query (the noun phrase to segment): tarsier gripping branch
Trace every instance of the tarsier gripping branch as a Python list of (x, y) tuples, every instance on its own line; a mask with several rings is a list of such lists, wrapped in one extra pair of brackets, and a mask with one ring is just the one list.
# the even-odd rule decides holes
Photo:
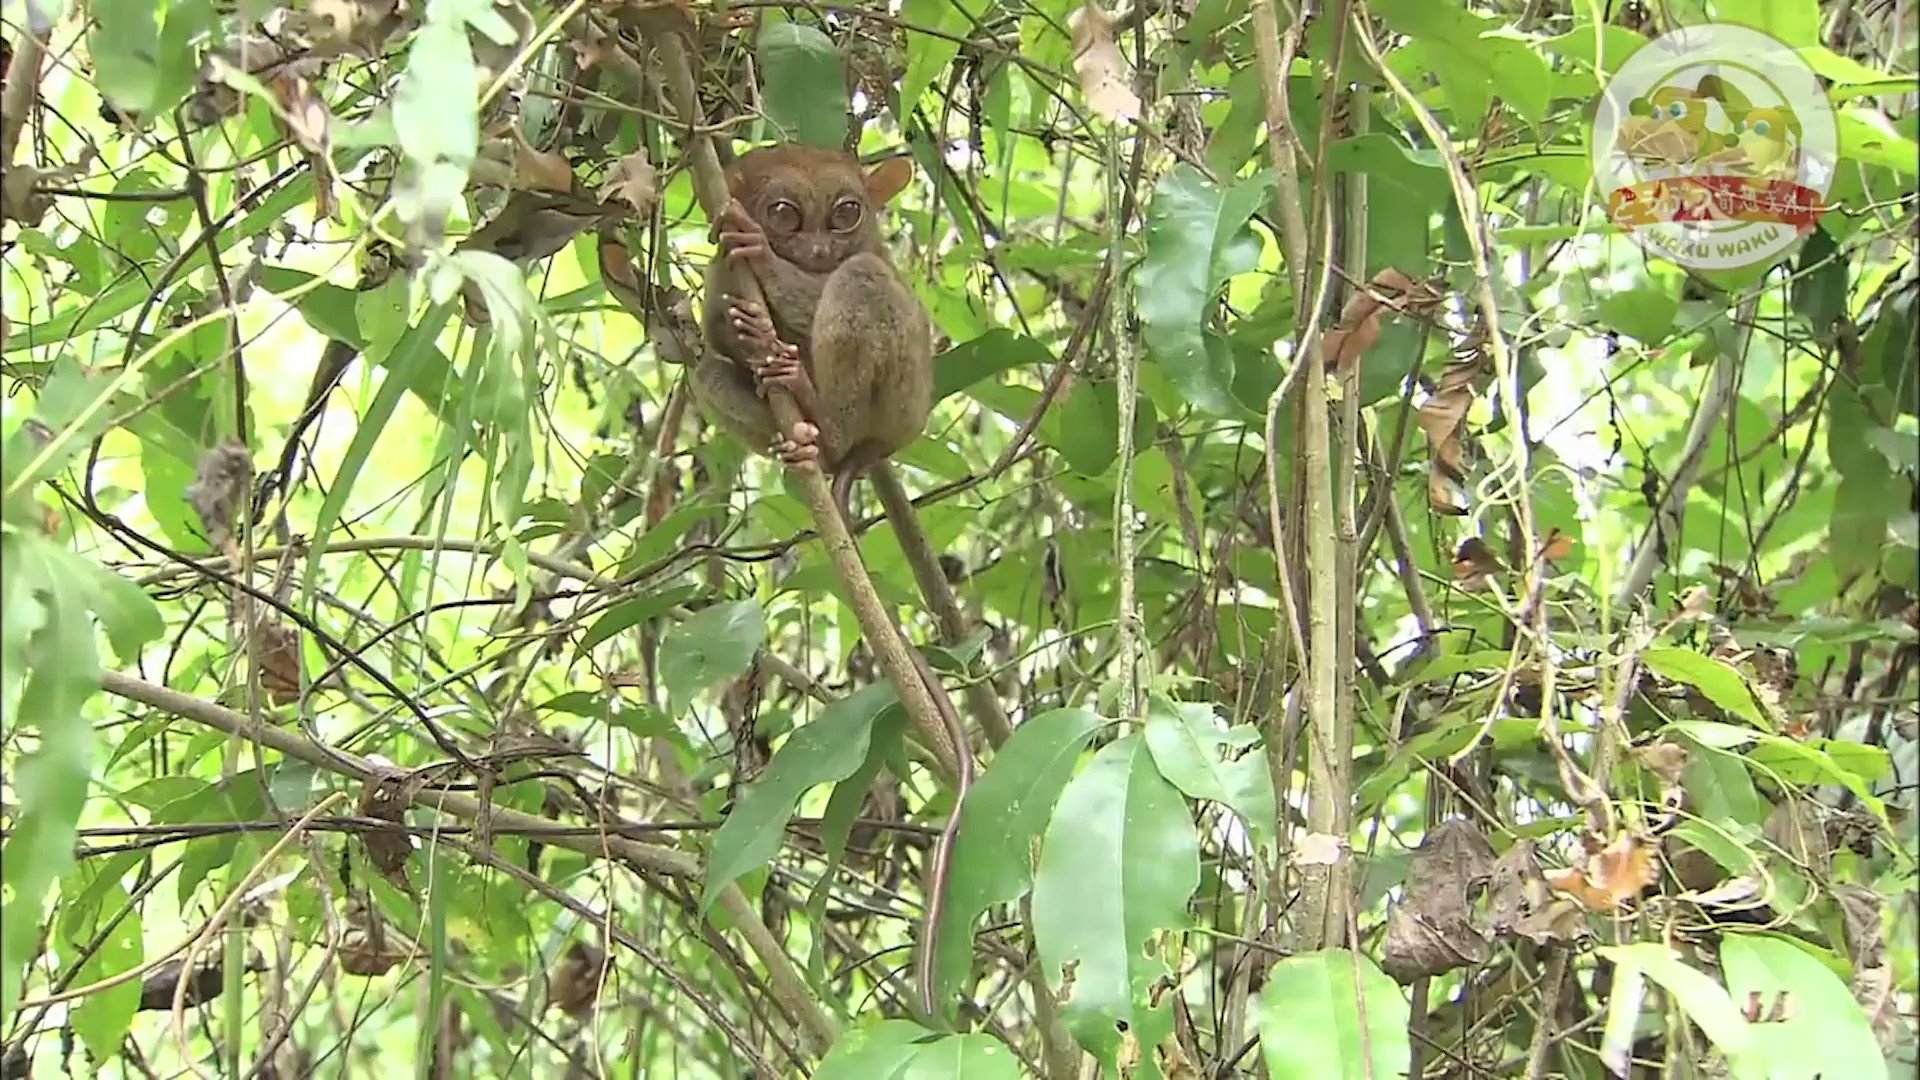
[[(703, 324), (710, 349), (692, 378), (695, 396), (710, 419), (740, 441), (792, 465), (815, 461), (832, 474), (835, 509), (848, 522), (851, 487), (862, 471), (908, 445), (923, 432), (932, 404), (932, 342), (929, 315), (895, 270), (881, 239), (875, 212), (906, 186), (913, 169), (908, 159), (892, 159), (868, 171), (850, 153), (795, 144), (753, 149), (727, 169), (730, 202), (716, 221), (717, 254), (707, 268)], [(957, 803), (931, 858), (926, 925), (922, 935), (920, 990), (924, 1010), (937, 1018), (931, 944), (937, 940), (947, 873), (973, 765), (963, 726), (923, 658), (907, 649), (954, 748), (958, 772)], [(791, 430), (781, 432), (765, 397), (775, 387), (790, 394), (804, 419)], [(755, 280), (765, 304), (747, 299), (741, 284)]]

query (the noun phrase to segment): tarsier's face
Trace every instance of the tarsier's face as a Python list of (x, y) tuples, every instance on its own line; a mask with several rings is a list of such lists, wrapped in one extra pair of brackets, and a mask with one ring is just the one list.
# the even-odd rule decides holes
[(830, 272), (854, 253), (877, 250), (880, 242), (866, 181), (856, 158), (840, 152), (791, 145), (754, 150), (743, 156), (735, 166), (733, 190), (767, 234), (772, 251), (801, 268), (816, 273)]

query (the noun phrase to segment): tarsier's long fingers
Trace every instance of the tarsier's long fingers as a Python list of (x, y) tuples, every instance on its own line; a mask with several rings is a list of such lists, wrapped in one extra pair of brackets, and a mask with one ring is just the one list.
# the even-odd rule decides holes
[(818, 430), (813, 424), (802, 421), (789, 433), (778, 436), (773, 440), (770, 449), (771, 454), (788, 466), (796, 466), (809, 462), (817, 461), (819, 457)]

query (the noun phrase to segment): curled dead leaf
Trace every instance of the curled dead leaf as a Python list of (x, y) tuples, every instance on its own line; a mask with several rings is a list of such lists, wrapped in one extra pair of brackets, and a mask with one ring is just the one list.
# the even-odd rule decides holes
[(1141, 102), (1130, 86), (1129, 69), (1115, 41), (1111, 17), (1097, 2), (1089, 2), (1081, 6), (1068, 20), (1073, 43), (1073, 63), (1087, 105), (1093, 112), (1109, 122), (1139, 119)]
[(571, 166), (565, 156), (557, 152), (539, 150), (529, 143), (516, 126), (509, 135), (513, 151), (512, 166), (512, 186), (524, 190), (566, 193), (573, 189), (574, 177)]
[(301, 637), (297, 629), (275, 619), (256, 617), (252, 630), (257, 636), (256, 656), (260, 685), (274, 705), (291, 704), (300, 698), (304, 681), (304, 668)]
[[(413, 851), (413, 843), (409, 834), (399, 829), (370, 829), (362, 830), (360, 835), (370, 862), (381, 874), (402, 884), (407, 884), (406, 871), (408, 860)], [(400, 777), (373, 778), (365, 782), (357, 806), (359, 816), (395, 825), (403, 824), (405, 810), (411, 799), (406, 780)]]
[(1552, 563), (1564, 560), (1573, 554), (1577, 541), (1571, 536), (1563, 532), (1558, 527), (1552, 527), (1542, 544), (1539, 556), (1541, 561)]
[(1470, 591), (1476, 588), (1483, 589), (1489, 586), (1485, 579), (1505, 572), (1507, 567), (1488, 544), (1479, 536), (1469, 536), (1459, 545), (1452, 561), (1454, 579), (1466, 585)]
[(1402, 983), (1483, 962), (1491, 956), (1491, 941), (1486, 932), (1475, 924), (1471, 911), (1472, 896), (1490, 878), (1495, 866), (1493, 851), (1482, 833), (1467, 820), (1454, 817), (1435, 826), (1412, 855), (1405, 898), (1390, 912), (1381, 968)]
[(1379, 271), (1363, 289), (1357, 290), (1348, 301), (1338, 325), (1326, 332), (1323, 342), (1323, 356), (1328, 369), (1343, 375), (1356, 370), (1364, 354), (1376, 344), (1381, 332), (1381, 320), (1389, 312), (1427, 311), (1442, 298), (1440, 293), (1424, 283), (1416, 282), (1399, 269), (1390, 267)]
[(1467, 416), (1478, 393), (1479, 383), (1485, 371), (1485, 363), (1476, 355), (1468, 359), (1449, 364), (1443, 371), (1435, 387), (1418, 409), (1417, 419), (1426, 438), (1430, 456), (1429, 479), (1429, 505), (1437, 513), (1460, 517), (1468, 512), (1465, 483), (1469, 471), (1464, 433)]
[(625, 202), (636, 215), (643, 216), (650, 213), (658, 197), (656, 168), (647, 158), (645, 151), (641, 150), (619, 157), (599, 191), (599, 197), (603, 203), (617, 198)]
[(216, 548), (224, 548), (232, 540), (235, 510), (245, 496), (252, 471), (251, 452), (241, 443), (229, 442), (203, 452), (196, 465), (195, 479), (184, 490), (187, 502), (200, 518), (210, 543)]
[(1570, 867), (1546, 872), (1543, 879), (1554, 889), (1573, 898), (1589, 911), (1612, 912), (1639, 896), (1654, 880), (1655, 866), (1651, 849), (1631, 833), (1624, 832), (1604, 848), (1589, 857), (1584, 867)]

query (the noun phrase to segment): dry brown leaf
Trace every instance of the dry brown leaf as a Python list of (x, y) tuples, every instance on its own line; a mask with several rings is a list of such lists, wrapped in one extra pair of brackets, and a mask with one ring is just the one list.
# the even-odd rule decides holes
[(557, 152), (537, 150), (528, 142), (516, 127), (509, 135), (513, 149), (512, 177), (514, 187), (526, 190), (566, 193), (573, 189), (574, 178), (571, 166), (565, 156)]
[[(380, 873), (403, 884), (407, 884), (406, 867), (413, 850), (412, 838), (406, 832), (398, 830), (370, 829), (360, 832), (369, 860)], [(404, 823), (404, 811), (410, 800), (405, 781), (398, 778), (375, 778), (365, 782), (357, 807), (359, 816), (397, 825)]]
[(232, 537), (235, 508), (245, 496), (252, 470), (251, 452), (239, 442), (229, 442), (205, 451), (197, 462), (195, 480), (184, 489), (186, 500), (200, 518), (210, 543), (217, 549), (225, 547)]
[(599, 191), (599, 198), (604, 203), (616, 197), (626, 202), (636, 214), (643, 216), (650, 213), (658, 197), (657, 170), (647, 158), (645, 151), (641, 150), (621, 157), (616, 162)]
[(1087, 106), (1096, 114), (1110, 122), (1139, 119), (1141, 101), (1131, 88), (1127, 66), (1114, 38), (1111, 18), (1099, 4), (1090, 2), (1083, 5), (1069, 20), (1073, 43), (1074, 65)]
[(1477, 357), (1449, 364), (1443, 371), (1434, 389), (1418, 409), (1418, 420), (1427, 440), (1430, 454), (1429, 503), (1434, 512), (1455, 516), (1466, 515), (1468, 508), (1464, 483), (1468, 473), (1463, 431), (1468, 414), (1477, 395), (1477, 382), (1485, 371), (1481, 360)]
[(271, 80), (270, 87), (282, 112), (281, 124), (300, 147), (310, 153), (328, 153), (331, 145), (331, 114), (307, 79), (283, 74)]
[(1547, 562), (1557, 562), (1568, 558), (1574, 551), (1577, 543), (1573, 537), (1553, 526), (1543, 542), (1539, 558)]
[(1357, 290), (1349, 300), (1338, 324), (1326, 333), (1323, 344), (1323, 356), (1328, 369), (1342, 375), (1356, 370), (1364, 354), (1372, 349), (1380, 336), (1382, 319), (1389, 312), (1424, 310), (1440, 300), (1438, 292), (1423, 283), (1417, 283), (1399, 269), (1390, 267), (1377, 272), (1365, 289)]
[(1506, 569), (1504, 563), (1486, 542), (1477, 535), (1464, 540), (1457, 549), (1452, 561), (1452, 567), (1455, 580), (1462, 582), (1478, 581), (1488, 576), (1503, 573)]
[(1660, 779), (1663, 787), (1679, 786), (1688, 758), (1687, 750), (1681, 745), (1670, 741), (1662, 740), (1645, 746), (1635, 747), (1632, 752), (1637, 761)]
[(1604, 848), (1590, 856), (1584, 868), (1573, 867), (1547, 872), (1543, 877), (1552, 888), (1573, 898), (1589, 911), (1612, 912), (1636, 897), (1654, 881), (1655, 867), (1651, 849), (1631, 833), (1623, 833)]
[(298, 630), (277, 620), (257, 618), (253, 628), (258, 635), (257, 658), (260, 684), (274, 705), (285, 705), (297, 701), (301, 695), (304, 673), (301, 639)]
[(1492, 849), (1480, 831), (1464, 819), (1453, 818), (1436, 825), (1412, 856), (1405, 899), (1390, 912), (1382, 963), (1383, 970), (1402, 983), (1486, 961), (1491, 955), (1491, 939), (1471, 918), (1470, 904), (1473, 893), (1491, 878), (1495, 865)]

